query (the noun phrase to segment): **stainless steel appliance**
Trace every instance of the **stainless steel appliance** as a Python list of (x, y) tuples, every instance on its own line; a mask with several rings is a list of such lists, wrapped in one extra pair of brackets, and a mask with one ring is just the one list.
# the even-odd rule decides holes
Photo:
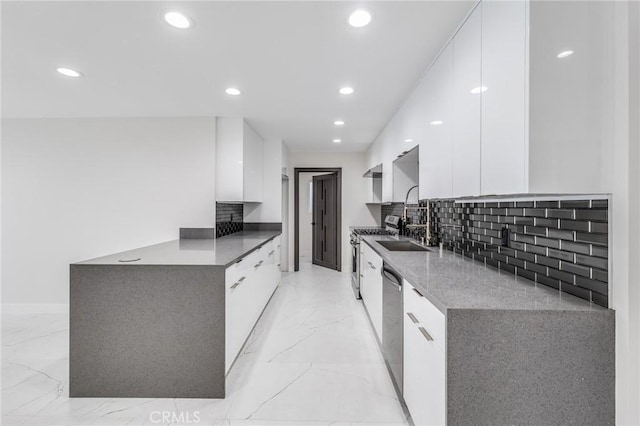
[(383, 278), (382, 335), (382, 348), (385, 360), (389, 369), (397, 391), (402, 395), (403, 379), (403, 294), (402, 280), (399, 274), (393, 269), (388, 264), (384, 263), (381, 273)]
[(385, 227), (351, 227), (350, 241), (352, 252), (352, 256), (351, 279), (354, 292), (357, 299), (361, 299), (360, 290), (360, 237), (364, 235), (398, 235), (401, 219), (399, 216), (389, 215), (385, 218)]

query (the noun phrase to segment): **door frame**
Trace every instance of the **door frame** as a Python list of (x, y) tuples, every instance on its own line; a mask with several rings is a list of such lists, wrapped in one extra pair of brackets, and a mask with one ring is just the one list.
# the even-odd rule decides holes
[(300, 194), (299, 196), (300, 182), (300, 173), (337, 173), (337, 212), (336, 225), (337, 257), (337, 270), (341, 272), (342, 262), (342, 167), (302, 167), (300, 168), (294, 168), (294, 271), (299, 271), (299, 225), (300, 219), (299, 210)]

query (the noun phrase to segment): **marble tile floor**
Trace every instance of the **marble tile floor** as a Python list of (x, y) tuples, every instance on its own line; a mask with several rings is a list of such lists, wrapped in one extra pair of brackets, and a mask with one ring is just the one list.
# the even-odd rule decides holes
[(68, 316), (60, 314), (22, 315), (2, 315), (2, 425), (103, 425), (234, 425), (275, 426), (311, 425), (404, 425), (408, 423), (401, 405), (397, 398), (361, 303), (353, 297), (349, 274), (332, 271), (302, 261), (300, 272), (283, 274), (281, 283), (231, 371), (227, 381), (227, 398), (223, 400), (195, 399), (68, 398)]

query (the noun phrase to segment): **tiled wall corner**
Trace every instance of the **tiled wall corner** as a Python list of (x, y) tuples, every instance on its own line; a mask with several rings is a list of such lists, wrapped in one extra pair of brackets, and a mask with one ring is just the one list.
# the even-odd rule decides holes
[(403, 203), (393, 203), (389, 204), (385, 204), (381, 205), (381, 220), (380, 222), (384, 228), (384, 221), (387, 215), (393, 215), (402, 217), (403, 213), (403, 207), (404, 207)]
[(235, 233), (243, 230), (243, 204), (216, 203), (216, 238)]

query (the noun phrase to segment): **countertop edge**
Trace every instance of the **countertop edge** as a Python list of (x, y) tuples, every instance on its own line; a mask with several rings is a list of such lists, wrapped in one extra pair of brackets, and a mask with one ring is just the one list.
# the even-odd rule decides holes
[[(95, 261), (107, 257), (116, 256), (134, 251), (143, 250), (162, 245), (182, 241), (179, 239), (175, 239), (123, 251), (108, 254), (68, 264), (73, 267), (82, 266), (143, 266), (193, 266), (218, 267), (227, 268), (257, 250), (264, 245), (277, 237), (282, 235), (282, 231), (276, 230), (271, 231), (259, 231), (262, 232), (270, 232), (272, 235), (260, 239), (261, 241), (251, 248), (243, 252), (226, 263), (213, 263), (209, 264), (203, 263), (174, 263), (170, 262), (160, 263), (143, 263), (139, 264), (123, 262), (124, 263), (100, 263)], [(243, 237), (246, 235), (240, 235), (231, 234), (218, 238), (218, 240), (227, 239), (231, 239), (235, 237)]]
[[(236, 263), (241, 259), (256, 251), (264, 245), (278, 236), (282, 235), (282, 231), (273, 231), (274, 235), (265, 239), (265, 240), (254, 247), (235, 258), (231, 261), (224, 265), (211, 265), (214, 266), (223, 266), (225, 269), (232, 265)], [(226, 236), (226, 237), (230, 237), (234, 235), (232, 234)]]

